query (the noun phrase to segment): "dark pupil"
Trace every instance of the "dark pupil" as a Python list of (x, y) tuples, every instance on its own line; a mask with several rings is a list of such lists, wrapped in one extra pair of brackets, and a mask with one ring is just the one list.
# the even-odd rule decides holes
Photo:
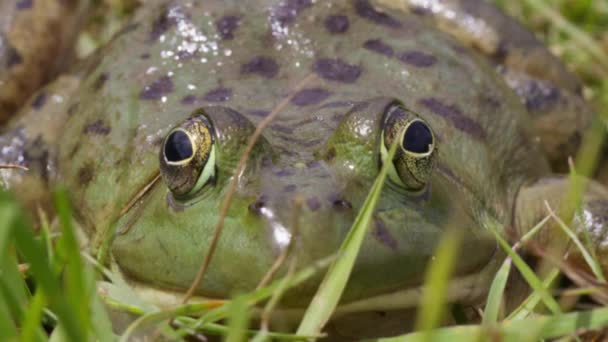
[(164, 149), (164, 153), (167, 160), (171, 162), (178, 162), (191, 157), (193, 153), (192, 145), (189, 138), (185, 132), (181, 131), (175, 131), (167, 138)]
[(433, 137), (427, 125), (420, 121), (415, 121), (409, 125), (404, 135), (403, 142), (403, 148), (408, 151), (416, 153), (429, 153), (430, 146), (433, 142)]

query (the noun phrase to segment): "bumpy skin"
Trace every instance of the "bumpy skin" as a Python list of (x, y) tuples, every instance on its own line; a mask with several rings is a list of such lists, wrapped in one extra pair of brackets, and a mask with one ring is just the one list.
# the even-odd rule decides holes
[(77, 28), (80, 22), (78, 14), (84, 12), (85, 1), (69, 0), (65, 1), (51, 0), (4, 0), (0, 5), (0, 123), (3, 123), (16, 114), (20, 107), (34, 91), (54, 77), (61, 67), (66, 65), (71, 55), (71, 49), (77, 36)]
[[(436, 166), (424, 191), (410, 192), (389, 181), (385, 187), (344, 297), (346, 303), (420, 286), (424, 270), (443, 231), (449, 227), (464, 231), (463, 256), (458, 259), (456, 274), (459, 278), (492, 272), (503, 257), (487, 229), (491, 225), (504, 230), (519, 222), (531, 222), (543, 213), (527, 214), (522, 194), (550, 194), (531, 185), (550, 174), (549, 164), (539, 145), (523, 100), (509, 87), (493, 61), (466, 47), (473, 39), (445, 35), (427, 11), (406, 12), (363, 0), (317, 2), (290, 0), (279, 1), (148, 1), (131, 22), (82, 72), (83, 80), (63, 109), (65, 123), (58, 124), (60, 134), (41, 135), (41, 147), (54, 167), (46, 185), (61, 182), (70, 189), (78, 221), (96, 243), (112, 237), (111, 252), (121, 269), (133, 280), (163, 289), (184, 290), (190, 285), (209, 246), (221, 203), (244, 147), (255, 126), (284, 99), (290, 99), (257, 144), (242, 175), (210, 268), (196, 294), (223, 298), (255, 287), (296, 232), (298, 265), (304, 266), (334, 252), (346, 235), (379, 170), (383, 114), (390, 103), (398, 101), (429, 124), (436, 137)], [(175, 199), (163, 182), (157, 182), (131, 207), (131, 202), (159, 173), (159, 152), (164, 136), (200, 108), (213, 123), (216, 154), (215, 179), (187, 204)], [(33, 110), (29, 109), (2, 137), (2, 161), (31, 164), (28, 147), (38, 138)], [(316, 288), (318, 277), (286, 295), (283, 306), (304, 306)], [(488, 286), (485, 277), (450, 298), (470, 302)], [(4, 183), (19, 192), (28, 178), (20, 170), (2, 170)], [(296, 195), (305, 200), (296, 225), (292, 216)], [(558, 73), (545, 79), (562, 84), (562, 75)], [(383, 310), (387, 307), (367, 306), (366, 310)], [(384, 333), (375, 322), (375, 333)], [(482, 13), (480, 19), (495, 18)]]

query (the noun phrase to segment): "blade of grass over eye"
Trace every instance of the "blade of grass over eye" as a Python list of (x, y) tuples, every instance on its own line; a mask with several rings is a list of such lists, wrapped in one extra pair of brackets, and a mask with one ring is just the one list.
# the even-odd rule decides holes
[(490, 229), (501, 246), (510, 257), (526, 281), (532, 288), (536, 292), (538, 292), (543, 302), (552, 313), (556, 314), (561, 313), (561, 309), (556, 300), (552, 297), (531, 268), (525, 262), (509, 245), (500, 235), (495, 229)]
[(431, 330), (439, 325), (445, 312), (445, 308), (449, 279), (453, 269), (462, 236), (460, 231), (449, 227), (444, 233), (437, 247), (433, 261), (429, 264), (425, 278), (424, 286), (415, 325), (416, 330), (426, 332), (424, 340), (431, 340)]
[(226, 338), (226, 342), (237, 342), (244, 341), (246, 335), (247, 327), (249, 320), (249, 312), (246, 298), (241, 295), (232, 300), (229, 305), (229, 332)]
[[(486, 341), (490, 340), (510, 342), (535, 341), (542, 339), (552, 339), (590, 329), (598, 329), (608, 325), (608, 308), (604, 307), (588, 311), (574, 312), (564, 314), (548, 316), (534, 316), (524, 320), (510, 321), (505, 321), (492, 328), (487, 328), (482, 325), (459, 326), (436, 329), (433, 336), (436, 341)], [(424, 336), (422, 332), (417, 332), (397, 337), (375, 339), (367, 341), (388, 342), (420, 342)]]
[[(366, 234), (383, 187), (387, 174), (389, 163), (384, 163), (377, 176), (370, 191), (349, 232), (340, 247), (337, 258), (331, 265), (306, 311), (300, 325), (297, 330), (297, 335), (318, 335), (323, 327), (329, 319), (335, 309), (347, 282), (359, 251), (361, 245)], [(387, 160), (392, 160), (397, 148), (397, 139), (390, 147)]]

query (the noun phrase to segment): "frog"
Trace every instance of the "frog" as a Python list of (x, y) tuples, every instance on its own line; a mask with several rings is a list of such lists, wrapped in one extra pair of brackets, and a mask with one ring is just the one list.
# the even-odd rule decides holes
[(56, 76), (63, 70), (67, 68), (73, 58), (73, 48), (83, 22), (82, 18), (87, 17), (88, 5), (86, 1), (66, 1), (52, 0), (46, 1), (24, 0), (7, 0), (0, 3), (0, 123), (5, 123), (17, 113), (19, 109), (33, 93)]
[[(581, 83), (529, 32), (486, 1), (338, 0), (327, 1), (293, 0), (220, 1), (156, 0), (146, 2), (113, 40), (88, 59), (33, 96), (0, 135), (0, 163), (20, 166), (0, 170), (0, 180), (29, 209), (52, 208), (50, 190), (59, 183), (69, 191), (75, 221), (88, 238), (87, 248), (125, 278), (147, 300), (163, 307), (179, 304), (194, 281), (216, 236), (218, 240), (202, 280), (193, 289), (194, 298), (227, 299), (256, 288), (286, 250), (301, 270), (335, 254), (354, 223), (382, 167), (388, 175), (340, 303), (327, 329), (332, 337), (354, 338), (395, 335), (407, 329), (422, 289), (425, 271), (435, 258), (437, 244), (448, 229), (462, 233), (461, 249), (448, 288), (448, 301), (473, 305), (483, 302), (493, 276), (506, 257), (495, 238), (494, 232), (515, 241), (547, 215), (546, 205), (559, 212), (569, 177), (555, 173), (578, 148), (581, 134), (592, 123), (592, 113), (580, 95)], [(577, 233), (587, 235), (605, 270), (608, 192), (601, 184), (588, 179), (580, 213), (572, 224)], [(323, 271), (283, 294), (276, 316), (300, 316), (321, 282)], [(533, 238), (540, 246), (559, 245), (556, 229), (544, 229)], [(287, 263), (282, 263), (273, 278), (287, 274)], [(42, 93), (48, 100), (41, 106), (31, 106)], [(219, 220), (224, 221), (219, 236), (214, 233)], [(232, 198), (222, 214), (225, 196)]]

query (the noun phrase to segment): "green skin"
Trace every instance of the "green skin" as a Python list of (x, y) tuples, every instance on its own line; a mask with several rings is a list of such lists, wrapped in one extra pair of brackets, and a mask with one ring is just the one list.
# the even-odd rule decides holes
[[(470, 290), (449, 297), (454, 301), (473, 302), (486, 293), (489, 278), (504, 257), (489, 231), (490, 225), (523, 233), (544, 216), (543, 198), (556, 205), (567, 184), (565, 180), (551, 175), (551, 165), (561, 165), (577, 146), (573, 139), (590, 123), (589, 112), (577, 93), (580, 85), (529, 33), (482, 1), (452, 1), (455, 20), (417, 8), (400, 9), (399, 1), (386, 1), (391, 7), (371, 7), (364, 1), (323, 1), (309, 7), (296, 7), (293, 0), (281, 8), (275, 1), (207, 1), (185, 6), (188, 1), (171, 1), (169, 6), (152, 1), (137, 13), (131, 25), (74, 74), (59, 80), (69, 85), (53, 85), (41, 91), (65, 96), (65, 102), (50, 101), (39, 111), (26, 107), (1, 138), (2, 162), (27, 164), (32, 171), (2, 170), (4, 185), (15, 190), (29, 208), (45, 202), (44, 191), (60, 181), (72, 195), (76, 218), (93, 242), (93, 250), (102, 254), (106, 246), (122, 272), (134, 282), (162, 290), (184, 291), (190, 286), (209, 247), (221, 205), (241, 154), (256, 125), (285, 98), (291, 99), (261, 136), (248, 160), (231, 205), (212, 262), (195, 294), (220, 299), (255, 288), (293, 236), (295, 196), (304, 199), (298, 218), (297, 261), (301, 267), (334, 253), (348, 232), (382, 164), (382, 135), (388, 130), (383, 119), (389, 104), (397, 101), (428, 125), (435, 137), (434, 164), (425, 164), (419, 171), (428, 178), (422, 191), (406, 189), (393, 177), (388, 179), (342, 301), (347, 304), (379, 296), (390, 302), (390, 295), (418, 287), (442, 234), (448, 227), (463, 231), (463, 253), (456, 265), (456, 279), (471, 279)], [(203, 111), (214, 127), (215, 169), (211, 182), (186, 201), (174, 198), (165, 181), (156, 181), (142, 197), (138, 195), (159, 173), (159, 159), (163, 163), (163, 139), (195, 111)], [(595, 224), (592, 239), (602, 257), (608, 195), (600, 185), (592, 182), (584, 200), (585, 211)], [(322, 275), (288, 293), (282, 304), (287, 307), (305, 307)], [(466, 26), (464, 19), (471, 17), (486, 25), (484, 32)], [(386, 304), (362, 304), (359, 311), (386, 310)], [(548, 121), (561, 133), (545, 137)], [(199, 50), (191, 56), (178, 50), (194, 46)], [(183, 171), (188, 178), (202, 171), (199, 167)], [(460, 29), (443, 32), (451, 19)], [(28, 192), (33, 183), (41, 191)], [(548, 233), (538, 238), (547, 242)]]

